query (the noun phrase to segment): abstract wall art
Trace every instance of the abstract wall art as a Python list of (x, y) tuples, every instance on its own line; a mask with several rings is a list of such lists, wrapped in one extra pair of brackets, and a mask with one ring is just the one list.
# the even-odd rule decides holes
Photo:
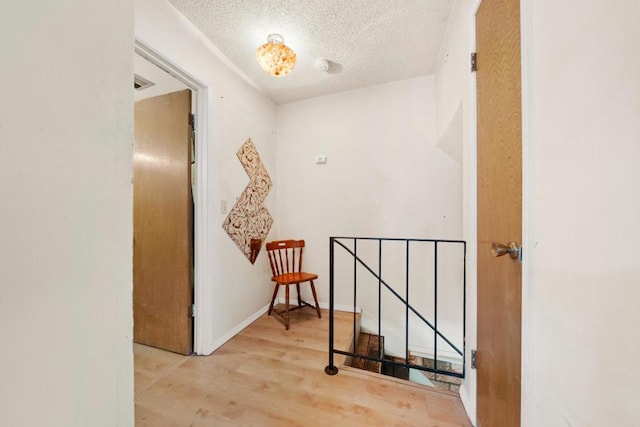
[(273, 223), (273, 219), (264, 204), (266, 198), (272, 186), (272, 182), (261, 160), (253, 141), (249, 138), (241, 147), (236, 154), (249, 177), (248, 184), (230, 211), (223, 224), (223, 228), (232, 240), (253, 265), (265, 239), (268, 234)]

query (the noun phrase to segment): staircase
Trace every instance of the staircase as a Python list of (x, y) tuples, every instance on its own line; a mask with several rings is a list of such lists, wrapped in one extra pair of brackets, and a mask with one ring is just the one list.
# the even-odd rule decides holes
[(359, 333), (355, 354), (383, 360), (380, 361), (376, 360), (371, 360), (360, 357), (353, 357), (349, 366), (367, 371), (407, 380), (409, 379), (409, 369), (402, 366), (398, 366), (392, 362), (404, 363), (406, 361), (385, 356), (384, 347), (384, 336), (380, 336), (363, 332)]
[[(363, 355), (374, 358), (380, 358), (380, 355), (384, 355), (384, 337), (379, 337), (376, 335), (369, 334), (364, 332), (360, 332), (357, 342), (357, 345), (355, 353), (359, 355)], [(382, 364), (377, 361), (368, 360), (363, 358), (357, 357), (353, 358), (350, 366), (379, 374), (382, 373)]]
[[(384, 354), (384, 337), (364, 332), (359, 332), (355, 354), (383, 360), (379, 361), (371, 360), (355, 356), (346, 362), (347, 366), (371, 372), (414, 382), (446, 391), (458, 392), (462, 382), (461, 378), (439, 373), (423, 371), (399, 365), (405, 363), (404, 359)], [(436, 366), (433, 359), (425, 355), (415, 355), (410, 353), (410, 364), (443, 371), (462, 373), (463, 366), (460, 362), (438, 360)]]

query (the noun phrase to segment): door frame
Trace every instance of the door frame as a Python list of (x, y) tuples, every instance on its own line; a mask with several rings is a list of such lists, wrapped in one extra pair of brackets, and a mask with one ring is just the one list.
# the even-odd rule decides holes
[(207, 138), (209, 125), (208, 104), (208, 86), (141, 40), (136, 37), (134, 45), (134, 52), (165, 71), (186, 85), (194, 93), (195, 107), (192, 112), (196, 117), (195, 159), (196, 171), (196, 187), (194, 209), (194, 254), (194, 297), (193, 302), (195, 307), (193, 337), (193, 353), (200, 355), (204, 354), (202, 346), (205, 341), (203, 337), (203, 321), (205, 317), (203, 311), (197, 308), (204, 305), (200, 303), (203, 299), (207, 285), (207, 278), (211, 277), (207, 260), (210, 249), (210, 242), (204, 237), (210, 235), (211, 223), (207, 197), (208, 191), (208, 147)]
[[(521, 335), (521, 427), (529, 427), (529, 409), (526, 403), (531, 391), (530, 363), (532, 346), (529, 339), (532, 329), (530, 308), (532, 299), (531, 284), (531, 266), (533, 247), (530, 238), (533, 226), (530, 214), (532, 202), (533, 189), (531, 171), (533, 156), (531, 144), (532, 98), (530, 74), (531, 34), (531, 7), (533, 0), (520, 0), (521, 38), (521, 92), (522, 114), (522, 240), (521, 244), (523, 253), (522, 268)], [(468, 272), (471, 276), (468, 281), (473, 289), (469, 296), (474, 300), (469, 302), (469, 317), (475, 320), (467, 329), (470, 341), (469, 350), (477, 348), (477, 257), (475, 253), (477, 248), (477, 92), (475, 72), (469, 80), (468, 149), (466, 153), (468, 179), (466, 183), (468, 187), (467, 198), (469, 209), (466, 216), (468, 221), (465, 225), (468, 231), (466, 238), (469, 245), (469, 252), (474, 255), (468, 258)], [(477, 378), (475, 370), (470, 370), (469, 392), (470, 400), (462, 399), (472, 423), (476, 424), (477, 396)], [(476, 51), (476, 15), (483, 0), (473, 0), (469, 25), (469, 54)]]

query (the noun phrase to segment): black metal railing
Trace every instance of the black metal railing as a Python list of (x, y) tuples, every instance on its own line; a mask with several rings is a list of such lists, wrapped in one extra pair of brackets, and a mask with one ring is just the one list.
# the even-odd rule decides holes
[[(461, 378), (465, 376), (465, 362), (466, 284), (466, 241), (456, 240), (413, 239), (393, 238), (344, 237), (330, 237), (330, 270), (329, 279), (330, 293), (329, 316), (329, 362), (324, 371), (330, 375), (338, 374), (338, 369), (334, 363), (334, 355), (338, 354), (350, 357), (363, 359), (403, 368), (414, 369)], [(357, 336), (356, 337), (358, 266), (362, 267), (369, 275), (377, 280), (378, 286), (377, 292), (378, 304), (377, 320), (378, 324), (378, 339), (381, 340), (382, 308), (382, 289), (386, 290), (398, 301), (404, 305), (404, 313), (405, 363), (383, 358), (382, 345), (378, 345), (379, 351), (377, 357), (355, 353)], [(462, 326), (462, 349), (457, 346), (438, 329), (438, 246), (446, 245), (461, 245), (462, 253)], [(336, 349), (334, 341), (335, 268), (335, 250), (336, 246), (342, 249), (353, 258), (353, 352)], [(433, 244), (433, 321), (431, 322), (410, 303), (410, 274), (409, 261), (410, 249), (414, 244), (426, 243)], [(383, 242), (405, 242), (405, 299), (382, 277), (383, 252)], [(409, 344), (409, 312), (433, 331), (433, 367), (410, 363)], [(443, 340), (461, 359), (462, 369), (456, 371), (441, 369), (438, 359), (438, 339)], [(377, 249), (378, 267), (376, 273), (358, 254), (358, 241), (378, 241)], [(353, 242), (353, 251), (343, 242), (348, 241)]]

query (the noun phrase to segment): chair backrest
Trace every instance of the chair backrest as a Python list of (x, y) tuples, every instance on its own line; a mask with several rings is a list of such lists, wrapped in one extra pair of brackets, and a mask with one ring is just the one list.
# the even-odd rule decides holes
[(302, 267), (303, 249), (305, 245), (305, 240), (280, 240), (266, 243), (266, 248), (268, 255), (273, 277), (283, 274), (292, 273), (301, 271)]

